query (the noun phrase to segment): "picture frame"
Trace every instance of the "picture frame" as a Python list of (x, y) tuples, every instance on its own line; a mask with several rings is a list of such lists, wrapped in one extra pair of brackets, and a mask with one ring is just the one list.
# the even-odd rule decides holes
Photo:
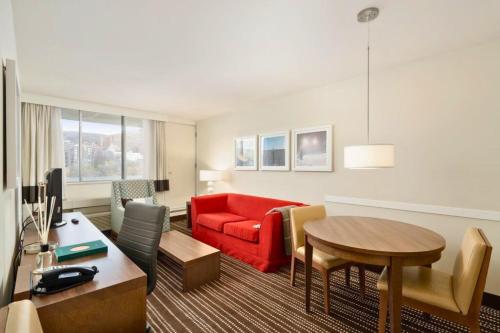
[(290, 171), (290, 135), (289, 131), (280, 131), (282, 132), (277, 132), (259, 135), (259, 169), (265, 171)]
[(253, 135), (251, 136), (246, 136), (238, 137), (234, 139), (234, 169), (237, 170), (250, 171), (257, 170), (258, 164), (258, 157), (257, 150), (258, 144), (257, 135)]
[(5, 189), (18, 189), (21, 185), (21, 154), (20, 150), (21, 144), (21, 127), (20, 123), (21, 119), (21, 109), (20, 88), (18, 79), (16, 61), (9, 59), (5, 59), (4, 82), (5, 86), (4, 89), (5, 93), (4, 100), (5, 107), (4, 114), (4, 125), (3, 123), (4, 132), (3, 136), (6, 141), (4, 145), (5, 149), (4, 156), (3, 174), (5, 178), (3, 182)]
[(333, 171), (333, 126), (331, 125), (296, 129), (292, 130), (293, 140), (293, 154), (292, 169), (295, 171), (308, 171), (329, 172)]

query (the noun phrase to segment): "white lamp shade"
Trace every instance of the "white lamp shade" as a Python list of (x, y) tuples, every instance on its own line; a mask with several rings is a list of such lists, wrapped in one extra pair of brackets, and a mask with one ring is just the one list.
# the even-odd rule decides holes
[(367, 145), (348, 146), (344, 147), (344, 167), (350, 169), (365, 169), (388, 168), (394, 167), (394, 145), (388, 144), (371, 144)]
[(200, 170), (199, 176), (200, 180), (201, 181), (218, 181), (222, 180), (222, 171), (214, 170)]

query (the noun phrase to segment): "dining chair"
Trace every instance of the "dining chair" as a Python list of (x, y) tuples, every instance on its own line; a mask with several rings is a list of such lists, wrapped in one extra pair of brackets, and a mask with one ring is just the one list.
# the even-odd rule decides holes
[[(290, 282), (293, 287), (295, 285), (296, 265), (297, 259), (305, 263), (305, 236), (303, 226), (306, 222), (326, 217), (326, 208), (322, 205), (307, 206), (294, 208), (291, 209), (292, 256), (291, 261), (291, 273)], [(328, 315), (330, 308), (329, 289), (330, 273), (339, 270), (345, 269), (345, 282), (348, 287), (350, 284), (350, 269), (353, 263), (339, 258), (324, 252), (317, 249), (313, 249), (312, 267), (320, 272), (323, 283), (324, 311)], [(359, 273), (360, 291), (361, 297), (364, 297), (365, 291), (365, 269), (364, 265), (357, 265), (359, 269)]]
[[(469, 327), (471, 332), (480, 332), (479, 315), (492, 249), (490, 243), (481, 229), (470, 228), (466, 231), (454, 265), (453, 274), (450, 274), (426, 267), (405, 267), (403, 271), (403, 293), (402, 304), (422, 311), (427, 314), (435, 315), (443, 318)], [(379, 310), (379, 332), (385, 332), (385, 325), (387, 317), (388, 296), (387, 279), (387, 268), (385, 268), (378, 281), (377, 286), (380, 293)]]

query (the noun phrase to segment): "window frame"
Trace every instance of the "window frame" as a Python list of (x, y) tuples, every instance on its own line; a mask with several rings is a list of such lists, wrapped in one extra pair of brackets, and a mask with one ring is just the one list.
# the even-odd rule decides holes
[[(78, 177), (78, 181), (67, 181), (68, 184), (105, 184), (110, 183), (114, 180), (86, 180), (82, 179), (82, 174), (81, 170), (82, 166), (82, 156), (83, 152), (81, 148), (82, 148), (82, 116), (83, 112), (91, 112), (99, 114), (103, 114), (107, 115), (106, 113), (77, 109), (65, 108), (69, 110), (74, 110), (78, 112)], [(121, 171), (120, 178), (115, 180), (126, 180), (127, 171), (126, 154), (126, 116), (122, 115), (116, 115), (120, 117), (121, 133)], [(142, 178), (134, 178), (137, 179), (146, 179), (143, 173)], [(131, 117), (129, 118), (135, 119), (139, 119), (141, 118)], [(64, 132), (64, 128), (60, 129)], [(66, 162), (65, 167), (66, 169)], [(64, 148), (64, 142), (63, 145)]]

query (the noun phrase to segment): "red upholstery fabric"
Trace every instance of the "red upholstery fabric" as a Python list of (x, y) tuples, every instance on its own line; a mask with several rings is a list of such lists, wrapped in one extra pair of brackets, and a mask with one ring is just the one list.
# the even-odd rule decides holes
[(247, 221), (228, 223), (225, 224), (223, 230), (224, 234), (236, 237), (240, 239), (245, 240), (252, 242), (258, 243), (259, 240), (260, 222), (255, 220), (247, 220)]
[[(281, 214), (275, 212), (265, 215), (268, 211), (274, 208), (291, 205), (302, 206), (302, 203), (240, 194), (227, 193), (225, 194), (207, 195), (192, 198), (191, 212), (193, 221), (192, 232), (194, 238), (217, 248), (223, 252), (247, 263), (264, 272), (275, 271), (279, 266), (289, 263), (290, 257), (285, 255), (283, 240), (283, 228)], [(223, 222), (222, 215), (218, 215), (224, 212), (243, 217), (245, 221), (231, 222), (227, 221)], [(250, 230), (250, 222), (252, 226), (261, 223), (261, 229)], [(214, 214), (209, 216), (210, 221), (207, 228), (207, 214)], [(201, 218), (201, 224), (199, 219), (203, 214), (206, 218)]]
[(229, 222), (234, 222), (246, 220), (245, 217), (240, 216), (226, 212), (219, 212), (215, 213), (210, 213), (200, 214), (197, 219), (197, 223), (198, 223), (208, 228), (218, 231), (222, 231), (225, 224)]

